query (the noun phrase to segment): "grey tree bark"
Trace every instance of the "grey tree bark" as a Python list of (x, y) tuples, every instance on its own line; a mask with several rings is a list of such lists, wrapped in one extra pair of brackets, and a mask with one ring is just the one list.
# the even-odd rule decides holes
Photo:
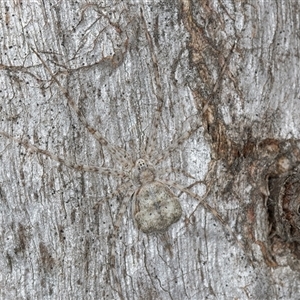
[[(300, 8), (298, 1), (235, 1), (231, 0), (199, 1), (186, 0), (170, 1), (102, 1), (96, 4), (85, 1), (30, 1), (1, 2), (0, 175), (0, 250), (0, 299), (299, 299), (300, 212), (298, 164), (300, 160), (299, 23)], [(181, 218), (165, 232), (145, 234), (136, 227), (131, 210), (132, 196), (138, 187), (130, 185), (132, 163), (146, 155), (144, 149), (148, 149), (149, 159), (156, 162), (156, 178), (167, 181), (172, 191), (179, 198), (183, 212)], [(81, 119), (80, 114), (106, 139), (99, 143)], [(96, 166), (102, 170), (80, 171), (80, 164)], [(79, 108), (79, 113), (75, 112), (66, 98), (67, 92)], [(128, 154), (124, 160), (113, 152), (120, 152)], [(159, 83), (163, 91), (161, 104)]]

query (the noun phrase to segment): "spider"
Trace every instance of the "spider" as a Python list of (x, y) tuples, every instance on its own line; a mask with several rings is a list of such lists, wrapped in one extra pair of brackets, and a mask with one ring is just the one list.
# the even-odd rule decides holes
[[(200, 118), (198, 115), (196, 121), (190, 125), (190, 128), (186, 130), (180, 135), (174, 138), (169, 145), (165, 148), (163, 152), (157, 153), (156, 149), (158, 136), (157, 132), (162, 117), (162, 113), (164, 102), (157, 60), (152, 39), (147, 29), (146, 22), (141, 12), (141, 19), (150, 50), (154, 74), (155, 87), (156, 87), (155, 95), (157, 100), (156, 108), (151, 121), (149, 133), (142, 146), (139, 151), (140, 157), (135, 161), (129, 159), (130, 155), (125, 150), (118, 147), (113, 144), (99, 131), (91, 125), (68, 91), (52, 72), (38, 51), (32, 49), (61, 91), (64, 95), (70, 108), (74, 111), (83, 125), (90, 133), (107, 151), (115, 161), (115, 165), (121, 165), (122, 169), (75, 164), (59, 156), (38, 147), (26, 140), (16, 138), (5, 132), (1, 131), (0, 134), (19, 143), (31, 151), (47, 156), (56, 161), (78, 171), (96, 172), (113, 177), (122, 178), (122, 182), (110, 196), (113, 197), (119, 194), (124, 194), (124, 199), (117, 218), (114, 225), (114, 230), (111, 243), (112, 247), (111, 252), (111, 269), (116, 282), (118, 282), (115, 263), (116, 259), (115, 246), (119, 228), (121, 225), (122, 217), (128, 206), (128, 202), (132, 199), (132, 216), (137, 229), (147, 234), (158, 234), (166, 232), (170, 226), (179, 221), (182, 215), (182, 208), (178, 198), (170, 188), (174, 189), (186, 194), (197, 201), (197, 205), (192, 215), (200, 204), (208, 210), (227, 228), (230, 233), (234, 236), (230, 228), (219, 215), (218, 212), (207, 203), (203, 201), (210, 191), (208, 180), (200, 181), (195, 180), (190, 186), (186, 187), (174, 181), (160, 179), (161, 174), (169, 171), (165, 170), (158, 170), (155, 168), (182, 144), (189, 140), (190, 137), (198, 131), (201, 126)], [(201, 197), (189, 188), (199, 183), (204, 183), (206, 186), (206, 193)], [(193, 177), (180, 170), (176, 170), (188, 177)], [(117, 289), (121, 296), (121, 289), (119, 285)]]

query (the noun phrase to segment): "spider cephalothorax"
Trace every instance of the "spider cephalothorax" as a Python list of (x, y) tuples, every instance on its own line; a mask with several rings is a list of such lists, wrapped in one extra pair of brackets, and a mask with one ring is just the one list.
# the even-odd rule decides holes
[(133, 199), (133, 214), (136, 225), (139, 229), (145, 233), (160, 232), (167, 230), (170, 225), (177, 222), (180, 218), (182, 213), (182, 209), (178, 199), (167, 186), (155, 179), (155, 168), (146, 163), (143, 159), (138, 159), (133, 172), (133, 180), (141, 186), (134, 194)]
[(147, 183), (152, 182), (155, 180), (155, 170), (153, 166), (145, 161), (144, 159), (138, 159), (135, 164), (135, 166), (132, 172), (132, 179), (133, 183), (137, 186), (140, 186)]

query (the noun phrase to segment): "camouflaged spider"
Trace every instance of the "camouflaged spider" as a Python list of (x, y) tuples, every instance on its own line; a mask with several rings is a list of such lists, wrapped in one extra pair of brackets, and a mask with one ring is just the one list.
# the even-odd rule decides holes
[[(120, 204), (120, 208), (116, 219), (113, 223), (113, 232), (110, 236), (111, 252), (111, 269), (116, 282), (118, 282), (116, 267), (116, 246), (119, 229), (122, 224), (122, 217), (128, 206), (130, 200), (132, 199), (132, 212), (136, 227), (145, 233), (162, 233), (167, 231), (171, 225), (179, 221), (182, 214), (182, 209), (178, 199), (169, 188), (170, 187), (195, 199), (198, 205), (201, 203), (208, 210), (231, 232), (217, 212), (205, 202), (203, 200), (209, 191), (208, 184), (206, 187), (206, 194), (201, 197), (190, 189), (175, 182), (162, 180), (155, 168), (160, 162), (165, 161), (168, 157), (194, 134), (201, 126), (200, 117), (196, 115), (197, 119), (194, 123), (190, 123), (188, 129), (178, 136), (173, 139), (169, 145), (165, 147), (164, 151), (160, 153), (155, 153), (158, 142), (158, 129), (161, 123), (163, 107), (165, 103), (163, 96), (157, 61), (151, 37), (147, 30), (146, 23), (142, 15), (146, 38), (148, 42), (150, 50), (155, 84), (155, 94), (157, 102), (150, 124), (148, 134), (147, 141), (144, 141), (144, 149), (138, 149), (140, 156), (137, 160), (130, 159), (125, 150), (116, 146), (107, 139), (105, 135), (90, 125), (83, 112), (78, 106), (68, 91), (53, 73), (39, 53), (36, 50), (32, 49), (42, 63), (42, 64), (65, 97), (70, 108), (77, 116), (81, 123), (109, 154), (113, 159), (115, 165), (122, 166), (122, 169), (118, 168), (90, 166), (72, 163), (68, 160), (36, 146), (23, 139), (17, 139), (4, 132), (0, 132), (0, 134), (16, 141), (33, 152), (42, 154), (68, 167), (78, 171), (91, 171), (121, 179), (121, 183), (111, 196), (122, 194), (124, 201)], [(195, 184), (201, 182), (196, 179)], [(118, 286), (117, 290), (122, 290)]]
[[(157, 177), (155, 166), (169, 157), (169, 155), (190, 138), (201, 126), (201, 122), (198, 115), (195, 122), (190, 124), (189, 128), (180, 135), (173, 139), (169, 145), (159, 154), (155, 153), (158, 135), (157, 132), (162, 117), (162, 113), (164, 102), (158, 64), (154, 49), (153, 41), (147, 29), (146, 22), (141, 12), (141, 17), (146, 37), (150, 50), (156, 90), (155, 94), (157, 101), (156, 108), (150, 126), (149, 135), (143, 149), (140, 149), (141, 157), (135, 161), (128, 159), (129, 156), (125, 150), (114, 145), (99, 131), (89, 124), (85, 116), (71, 96), (69, 92), (57, 78), (41, 56), (34, 48), (32, 50), (66, 98), (68, 105), (75, 113), (82, 124), (90, 133), (112, 157), (116, 164), (123, 166), (123, 170), (111, 168), (76, 164), (37, 146), (24, 139), (18, 139), (5, 132), (0, 131), (1, 135), (14, 140), (33, 152), (39, 153), (48, 157), (68, 167), (78, 171), (96, 172), (118, 178), (125, 178), (117, 189), (110, 197), (116, 196), (119, 192), (127, 191), (125, 197), (128, 201), (123, 201), (122, 206), (119, 210), (119, 215), (114, 225), (115, 231), (112, 237), (115, 239), (129, 200), (133, 199), (133, 206), (132, 211), (136, 226), (142, 231), (146, 233), (164, 232), (173, 224), (179, 220), (182, 214), (181, 206), (178, 199), (169, 188), (169, 186), (176, 190), (186, 194), (193, 198), (207, 209), (232, 233), (232, 230), (224, 222), (215, 209), (205, 202), (203, 200), (209, 191), (209, 187), (207, 185), (206, 194), (201, 197), (187, 188), (173, 181), (165, 181)], [(133, 197), (127, 197), (130, 190)], [(200, 183), (207, 183), (195, 180), (195, 184)]]

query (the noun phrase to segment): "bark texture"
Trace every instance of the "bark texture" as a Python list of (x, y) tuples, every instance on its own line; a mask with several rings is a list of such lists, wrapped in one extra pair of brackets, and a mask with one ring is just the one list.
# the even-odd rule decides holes
[[(1, 50), (0, 73), (0, 236), (0, 299), (241, 299), (300, 299), (300, 202), (298, 194), (300, 182), (298, 165), (300, 161), (299, 20), (300, 7), (298, 1), (219, 1), (102, 1), (97, 4), (86, 1), (9, 1), (0, 3), (1, 22), (0, 44)], [(165, 232), (146, 234), (138, 230), (132, 217), (132, 195), (138, 188), (131, 184), (133, 163), (145, 156), (155, 162), (156, 177), (178, 197), (182, 208), (182, 217)], [(81, 114), (100, 133), (100, 144), (82, 121)], [(67, 92), (80, 111), (75, 113), (66, 97)], [(87, 173), (82, 164), (92, 166)]]

